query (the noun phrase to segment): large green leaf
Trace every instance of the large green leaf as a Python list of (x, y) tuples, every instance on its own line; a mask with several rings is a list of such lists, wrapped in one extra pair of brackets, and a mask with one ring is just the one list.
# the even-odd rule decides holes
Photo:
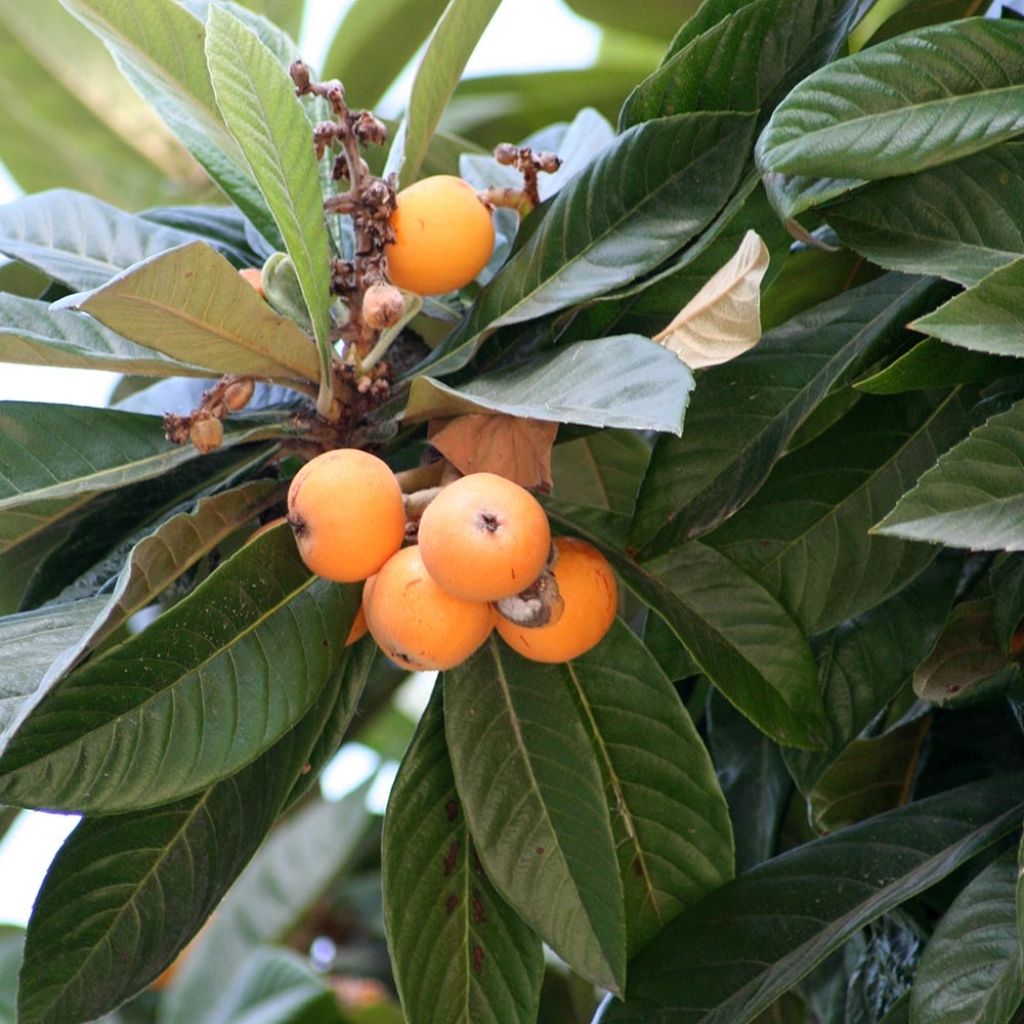
[(273, 832), (229, 892), (181, 968), (161, 1010), (161, 1024), (191, 1024), (221, 1010), (229, 1000), (224, 991), (224, 979), (239, 971), (249, 956), (263, 945), (283, 944), (328, 885), (346, 868), (371, 821), (365, 803), (368, 784), (361, 785), (336, 803), (316, 799), (287, 818)]
[(897, 276), (889, 276), (832, 298), (767, 333), (756, 347), (735, 360), (703, 372), (688, 409), (686, 429), (681, 439), (661, 438), (657, 443), (638, 500), (633, 539), (647, 553), (663, 552), (714, 527), (747, 501), (762, 483), (793, 434), (831, 388), (855, 375), (862, 367), (876, 360), (903, 332), (906, 320), (927, 306), (931, 291), (928, 283)]
[(822, 774), (809, 795), (808, 803), (812, 822), (820, 835), (837, 832), (851, 825), (908, 803), (921, 761), (921, 751), (930, 726), (930, 717), (924, 716), (904, 722), (881, 735), (854, 739)]
[(277, 228), (233, 138), (225, 128), (216, 102), (204, 55), (204, 24), (176, 0), (148, 0), (144, 6), (127, 7), (119, 0), (61, 0), (62, 4), (104, 40), (126, 77), (216, 182), (272, 244), (278, 244)]
[(970, 425), (970, 409), (965, 397), (955, 392), (936, 402), (934, 394), (915, 392), (892, 398), (863, 397), (836, 425), (781, 460), (756, 496), (711, 536), (708, 542), (759, 579), (810, 633), (821, 632), (879, 603), (912, 579), (934, 558), (937, 549), (870, 532), (882, 509), (890, 508), (935, 461), (937, 455), (962, 437)]
[(5, 743), (26, 702), (35, 692), (51, 663), (69, 646), (77, 641), (103, 605), (103, 598), (93, 598), (21, 613), (0, 618), (0, 659), (5, 667), (0, 680), (0, 748)]
[(194, 240), (191, 234), (145, 220), (85, 194), (66, 189), (53, 190), (22, 198), (0, 206), (0, 252), (17, 259), (76, 290), (98, 288), (135, 263)]
[(416, 180), (432, 137), (448, 102), (476, 45), (498, 7), (500, 0), (450, 0), (430, 38), (413, 80), (408, 108), (392, 143), (387, 162), (387, 172), (396, 174), (400, 182), (406, 185)]
[(1024, 257), (992, 272), (973, 287), (955, 297), (934, 311), (914, 321), (913, 328), (948, 343), (972, 350), (991, 354), (1024, 357), (1024, 319), (1016, 301), (1024, 284)]
[(886, 536), (943, 543), (950, 546), (986, 550), (1024, 550), (1024, 402), (1019, 402), (1007, 410), (992, 417), (939, 459), (876, 527), (874, 532)]
[(635, 953), (678, 913), (732, 876), (733, 846), (729, 814), (707, 751), (670, 682), (640, 640), (622, 623), (617, 621), (605, 643), (565, 665), (566, 678), (587, 730), (604, 782), (625, 897), (628, 953)]
[(204, 1024), (349, 1024), (351, 1018), (343, 1015), (338, 998), (328, 986), (328, 978), (313, 968), (308, 958), (290, 949), (275, 947), (259, 947), (243, 962), (235, 973), (222, 976), (216, 991), (217, 999), (214, 1004), (204, 1006), (201, 1019)]
[(696, 114), (660, 119), (634, 127), (622, 135), (557, 194), (548, 207), (531, 215), (544, 217), (498, 275), (481, 292), (467, 318), (437, 351), (427, 365), (437, 374), (452, 372), (466, 363), (486, 336), (496, 328), (550, 314), (633, 280), (682, 248), (710, 223), (736, 187), (749, 156), (753, 114)]
[(1023, 808), (1019, 797), (1020, 777), (1004, 775), (923, 800), (796, 849), (749, 872), (716, 891), (668, 925), (659, 938), (631, 963), (629, 1002), (612, 1006), (604, 1021), (657, 1024), (749, 1024), (777, 998), (866, 924), (926, 889), (1018, 827)]
[(759, 109), (763, 120), (786, 93), (812, 70), (832, 59), (846, 37), (856, 5), (844, 0), (753, 0), (672, 54), (653, 74), (639, 84), (628, 98), (619, 117), (621, 128), (646, 120), (696, 110), (732, 110)]
[(70, 311), (52, 309), (46, 302), (0, 293), (0, 361), (30, 365), (107, 370), (143, 376), (209, 376), (211, 372), (167, 357), (129, 341), (92, 320)]
[(567, 666), (527, 662), (493, 638), (473, 657), (444, 675), (446, 737), (461, 805), (487, 876), (512, 907), (574, 970), (603, 987), (621, 992), (625, 983), (626, 927), (622, 888), (603, 782), (585, 720), (567, 687)]
[(440, 685), (424, 712), (389, 796), (381, 856), (385, 920), (394, 973), (408, 1024), (478, 1021), (496, 1024), (535, 1024), (544, 969), (541, 943), (493, 886), (480, 863), (456, 790), (445, 739)]
[(282, 486), (273, 481), (259, 480), (200, 499), (193, 508), (174, 515), (133, 546), (109, 593), (105, 590), (102, 605), (81, 635), (52, 661), (39, 689), (47, 689), (60, 679), (137, 611), (147, 606), (173, 582), (239, 528), (282, 497)]
[(874, 394), (899, 394), (906, 391), (945, 388), (967, 383), (987, 383), (1000, 377), (1015, 376), (1023, 366), (1017, 359), (970, 351), (929, 338), (919, 343), (884, 368), (855, 382), (854, 386), (859, 390)]
[[(88, 190), (101, 198), (133, 208), (167, 198), (202, 184), (188, 155), (163, 131), (161, 123), (117, 70), (102, 43), (63, 9), (57, 0), (42, 0), (30, 7), (15, 0), (4, 0), (0, 9), (0, 107), (0, 153), (9, 172), (29, 193), (64, 185)], [(61, 160), (39, 159), (43, 151), (61, 152)]]
[(323, 199), (309, 120), (295, 93), (294, 83), (275, 55), (247, 27), (221, 7), (212, 7), (207, 22), (206, 53), (217, 102), (225, 121), (243, 153), (278, 228), (292, 262), (312, 324), (320, 359), (320, 412), (329, 409), (333, 375), (330, 316), (330, 248), (323, 208)]
[(945, 1024), (952, 1021), (981, 1024), (1008, 1024), (1021, 1002), (1023, 981), (1017, 914), (1019, 883), (1017, 850), (1007, 852), (994, 861), (964, 887), (937, 925), (918, 967), (910, 1002), (910, 1024)]
[[(175, 446), (164, 438), (161, 418), (113, 410), (43, 403), (0, 402), (0, 510), (30, 505), (37, 509), (42, 500), (70, 498), (153, 478), (199, 455), (192, 446)], [(259, 427), (225, 432), (225, 445), (252, 439), (271, 430)]]
[(974, 599), (961, 602), (953, 609), (933, 649), (915, 670), (913, 681), (914, 691), (921, 698), (939, 706), (975, 699), (984, 699), (992, 693), (1003, 691), (1010, 681), (1020, 679), (1020, 666), (1000, 644), (994, 619), (992, 601), (984, 599)]
[[(165, 803), (202, 789), (242, 768), (271, 746), (303, 717), (343, 660), (345, 639), (359, 600), (355, 591), (311, 576), (298, 557), (292, 536), (278, 529), (247, 545), (185, 599), (138, 635), (89, 662), (54, 687), (24, 716), (0, 757), (0, 789), (8, 803), (72, 810), (123, 811)], [(94, 697), (102, 689), (102, 705)]]
[[(885, 268), (915, 273), (936, 274), (965, 285), (975, 284), (991, 271), (1024, 255), (1024, 144), (1011, 142), (962, 160), (907, 177), (874, 183), (827, 210), (827, 219), (847, 245)], [(942, 210), (941, 217), (935, 217), (934, 210)]]
[(76, 307), (122, 335), (173, 358), (220, 373), (252, 374), (285, 381), (317, 381), (321, 372), (315, 344), (293, 321), (276, 313), (225, 259), (204, 243), (193, 242), (139, 264), (97, 290), (75, 299)]
[(811, 651), (795, 622), (762, 585), (712, 548), (697, 542), (691, 542), (640, 567), (620, 555), (610, 556), (624, 583), (644, 602), (659, 612), (702, 671), (720, 691), (756, 725), (783, 745), (811, 748), (821, 747), (826, 739), (824, 714)]
[(326, 732), (336, 736), (355, 712), (367, 665), (366, 648), (351, 648), (342, 656), (329, 683), (295, 728), (245, 769), (188, 799), (139, 813), (85, 819), (72, 834), (52, 864), (34, 910), (21, 977), (18, 1018), (26, 1024), (59, 1024), (90, 1020), (111, 1009), (150, 983), (198, 930), (263, 841), (272, 824), (312, 768), (319, 771), (327, 755), (320, 742)]
[(840, 754), (878, 715), (910, 679), (916, 667), (934, 646), (952, 605), (960, 575), (961, 559), (942, 555), (911, 584), (886, 601), (813, 640), (829, 732), (829, 747), (823, 752), (785, 750), (784, 757), (793, 778), (804, 793), (809, 793), (824, 772)]
[(552, 452), (552, 471), (555, 494), (570, 494), (575, 503), (606, 509), (627, 516), (632, 514), (638, 487), (650, 457), (650, 447), (641, 435), (624, 430), (606, 429), (555, 446)]
[(741, 874), (773, 856), (782, 822), (793, 788), (778, 745), (737, 710), (718, 692), (710, 691), (707, 707), (708, 742), (722, 791), (727, 801), (734, 834), (736, 874)]
[[(353, 107), (371, 107), (376, 105), (387, 89), (413, 57), (421, 44), (425, 41), (447, 5), (447, 0), (355, 0), (345, 13), (330, 46), (324, 62), (323, 73), (325, 77), (341, 79), (345, 87), (346, 102)], [(373, 59), (366, 59), (372, 53)]]
[(493, 412), (555, 422), (681, 433), (686, 405), (694, 382), (690, 370), (671, 351), (641, 336), (627, 335), (581, 342), (531, 361), (523, 366), (476, 378), (457, 389), (424, 375), (414, 378), (405, 417), (414, 420), (476, 412)]
[(964, 157), (1008, 139), (1024, 130), (1024, 26), (1015, 20), (977, 18), (913, 31), (832, 63), (804, 79), (779, 106), (759, 139), (756, 153), (763, 172), (833, 177), (838, 176), (871, 179), (909, 174)]

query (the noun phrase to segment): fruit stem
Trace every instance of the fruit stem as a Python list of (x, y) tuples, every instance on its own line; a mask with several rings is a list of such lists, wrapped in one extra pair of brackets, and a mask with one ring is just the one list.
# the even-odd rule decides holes
[(442, 460), (400, 471), (395, 474), (403, 493), (410, 494), (428, 488), (433, 488), (439, 486), (443, 476), (445, 464)]
[(424, 488), (405, 495), (405, 510), (407, 523), (418, 522), (428, 506), (444, 489), (440, 486)]

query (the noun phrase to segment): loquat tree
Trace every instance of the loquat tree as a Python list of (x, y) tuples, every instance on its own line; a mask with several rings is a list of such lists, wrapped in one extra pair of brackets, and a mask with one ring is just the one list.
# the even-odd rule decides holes
[[(464, 67), (500, 0), (355, 0), (316, 70), (295, 45), (305, 4), (280, 0), (0, 0), (0, 158), (28, 194), (0, 208), (0, 361), (121, 373), (108, 407), (0, 402), (0, 835), (30, 809), (82, 816), (50, 865), (27, 927), (0, 926), (0, 1021), (48, 1024), (953, 1024), (1024, 1021), (1021, 859), (1024, 703), (1024, 10), (960, 0), (568, 0), (602, 35), (591, 68), (463, 79)], [(372, 110), (421, 46), (406, 110), (392, 122)], [(335, 800), (318, 784), (361, 756), (380, 772)]]

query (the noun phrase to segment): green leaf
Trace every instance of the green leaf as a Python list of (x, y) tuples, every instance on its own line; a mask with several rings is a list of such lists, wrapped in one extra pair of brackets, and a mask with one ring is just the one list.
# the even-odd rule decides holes
[(955, 392), (937, 401), (932, 393), (914, 393), (896, 398), (863, 397), (851, 411), (827, 431), (781, 460), (756, 496), (709, 538), (709, 543), (759, 579), (809, 633), (821, 632), (881, 602), (916, 576), (936, 556), (936, 549), (869, 532), (882, 509), (890, 508), (935, 460), (937, 454), (961, 438), (970, 424), (970, 410), (965, 397)]
[(630, 1002), (614, 1005), (604, 1018), (607, 1024), (630, 1021), (653, 1024), (749, 1024), (778, 997), (865, 925), (931, 886), (1017, 827), (1024, 807), (1019, 800), (1020, 776), (1004, 776), (961, 787), (849, 828), (835, 836), (808, 843), (749, 872), (719, 889), (668, 925), (659, 938), (631, 963)]
[(1008, 851), (988, 866), (965, 886), (938, 923), (919, 964), (910, 1001), (910, 1020), (915, 1024), (943, 1024), (952, 1020), (990, 1024), (1008, 1024), (1021, 1002), (1022, 974), (1016, 903), (1020, 884), (1016, 851)]
[(0, 618), (0, 658), (5, 666), (0, 682), (0, 749), (4, 746), (24, 706), (36, 691), (49, 666), (67, 647), (76, 642), (87, 628), (103, 604), (103, 598), (91, 598), (86, 600), (29, 611)]
[(907, 319), (927, 306), (931, 293), (929, 282), (889, 276), (835, 297), (765, 334), (756, 348), (730, 363), (703, 372), (688, 409), (686, 429), (681, 439), (660, 438), (655, 446), (650, 467), (639, 494), (632, 543), (643, 546), (644, 553), (661, 553), (716, 526), (743, 505), (765, 480), (790, 438), (828, 392), (877, 359), (901, 336)]
[[(1024, 255), (1024, 144), (1014, 143), (997, 146), (987, 152), (908, 177), (879, 182), (857, 192), (848, 199), (828, 209), (827, 218), (845, 244), (887, 269), (938, 275), (965, 285), (975, 284), (988, 273)], [(942, 217), (934, 217), (935, 209), (942, 209)]]
[[(14, 0), (5, 0), (0, 6), (0, 135), (4, 162), (11, 175), (30, 193), (68, 184), (132, 208), (168, 198), (170, 193), (187, 194), (197, 187), (195, 168), (187, 154), (164, 134), (159, 121), (117, 70), (102, 43), (53, 0), (43, 0), (30, 8)], [(63, 159), (40, 159), (41, 152), (60, 152)]]
[(804, 79), (779, 106), (758, 141), (757, 158), (763, 172), (827, 177), (840, 176), (871, 179), (910, 174), (975, 153), (1024, 131), (1024, 66), (1019, 58), (1024, 41), (1024, 26), (1013, 20), (978, 18), (919, 29), (832, 63)]
[(276, 827), (229, 892), (176, 975), (173, 989), (166, 994), (161, 1013), (162, 1024), (203, 1020), (211, 1013), (229, 1021), (232, 998), (224, 990), (224, 979), (235, 975), (262, 945), (283, 945), (330, 883), (347, 868), (371, 821), (365, 806), (366, 783), (335, 803), (318, 799), (301, 808)]
[(1024, 618), (1024, 556), (1016, 555), (1006, 555), (997, 560), (992, 569), (989, 577), (992, 592), (993, 614), (997, 639), (1003, 650), (1015, 653), (1013, 639), (1014, 634)]
[(401, 766), (389, 798), (383, 836), (382, 877), (386, 930), (397, 985), (408, 1024), (488, 1020), (505, 1024), (535, 1024), (544, 969), (541, 942), (500, 896), (485, 874), (463, 815), (445, 741), (441, 686), (436, 687)]
[(824, 744), (825, 728), (824, 713), (811, 651), (795, 622), (763, 586), (713, 549), (694, 541), (639, 567), (621, 555), (611, 560), (626, 586), (663, 617), (705, 675), (741, 711), (772, 738), (783, 745), (814, 748)]
[(822, 834), (839, 831), (851, 825), (907, 803), (920, 764), (921, 750), (930, 725), (930, 718), (926, 716), (902, 724), (878, 737), (855, 739), (822, 774), (809, 795), (810, 812), (815, 828)]
[(325, 976), (313, 969), (307, 958), (290, 949), (261, 947), (253, 952), (234, 974), (221, 977), (217, 990), (218, 1000), (214, 1006), (203, 1006), (203, 1024), (349, 1024), (350, 1016), (343, 1017), (337, 997), (329, 987)]
[(85, 194), (66, 189), (56, 189), (27, 197), (0, 206), (0, 251), (77, 290), (97, 288), (137, 262), (195, 240), (191, 234), (145, 220)]
[[(408, 185), (417, 179), (432, 136), (437, 128), (442, 114), (476, 45), (498, 7), (500, 0), (450, 0), (431, 36), (412, 83), (409, 106), (395, 136), (388, 156), (386, 173), (395, 173), (402, 184)], [(364, 51), (360, 59), (367, 59)]]
[(785, 751), (783, 755), (792, 777), (803, 793), (809, 794), (825, 771), (854, 739), (860, 735), (910, 680), (916, 667), (934, 646), (952, 606), (961, 570), (961, 558), (941, 555), (908, 586), (889, 599), (812, 641), (829, 729), (829, 746), (824, 752)]
[(145, 6), (128, 8), (118, 0), (60, 0), (64, 6), (102, 38), (125, 76), (227, 195), (275, 247), (279, 246), (276, 226), (233, 138), (225, 127), (218, 109), (204, 55), (204, 24), (175, 0), (147, 0)]
[(147, 606), (171, 584), (244, 524), (282, 498), (282, 486), (273, 481), (261, 480), (244, 484), (236, 488), (200, 499), (193, 509), (175, 514), (133, 546), (109, 593), (87, 628), (52, 661), (39, 688), (48, 689), (139, 610)]
[(911, 324), (914, 329), (933, 336), (942, 341), (974, 351), (1024, 358), (1024, 342), (1020, 339), (1024, 329), (1024, 320), (1015, 301), (1024, 285), (1024, 259), (1018, 259), (986, 276), (976, 285)]
[(552, 452), (552, 471), (555, 494), (571, 494), (574, 502), (604, 509), (627, 516), (632, 514), (637, 490), (650, 457), (650, 448), (644, 439), (636, 433), (610, 428), (555, 446)]
[(297, 786), (320, 770), (326, 757), (319, 742), (325, 734), (341, 732), (354, 713), (364, 681), (367, 662), (364, 649), (350, 648), (343, 654), (330, 681), (298, 724), (248, 767), (191, 798), (143, 812), (85, 819), (79, 824), (52, 863), (33, 912), (19, 992), (19, 1020), (27, 1024), (54, 1024), (90, 1020), (113, 1008), (152, 981), (196, 933), (257, 849)]
[(0, 361), (27, 365), (109, 370), (129, 374), (149, 376), (209, 376), (209, 371), (167, 357), (129, 341), (92, 320), (70, 311), (53, 309), (45, 302), (0, 293)]
[(628, 954), (636, 952), (687, 906), (732, 877), (733, 841), (727, 808), (707, 751), (672, 686), (642, 642), (619, 621), (602, 645), (565, 665), (566, 680), (584, 722), (604, 783), (625, 898)]
[(859, 380), (854, 385), (858, 390), (877, 395), (899, 394), (907, 391), (943, 388), (969, 383), (987, 383), (1000, 377), (1016, 375), (1021, 369), (1021, 364), (1015, 358), (995, 356), (969, 351), (932, 339), (925, 339), (883, 369)]
[(410, 61), (428, 36), (447, 5), (447, 0), (355, 0), (345, 13), (327, 52), (323, 72), (324, 78), (339, 78), (344, 84), (347, 103), (354, 108), (374, 106)]
[(191, 365), (199, 365), (217, 373), (251, 374), (286, 381), (318, 381), (320, 369), (316, 346), (293, 321), (276, 313), (225, 259), (204, 243), (193, 242), (139, 264), (97, 290), (73, 299), (76, 307), (127, 338)]
[[(79, 497), (86, 493), (114, 489), (159, 475), (199, 455), (192, 446), (176, 446), (165, 440), (160, 418), (113, 410), (28, 402), (0, 402), (0, 510), (36, 504), (43, 500)], [(224, 434), (226, 445), (249, 439), (265, 431), (258, 427)]]
[(11, 926), (0, 926), (0, 1020), (5, 1024), (16, 1024), (16, 1011), (15, 1000), (18, 970), (23, 956), (24, 930)]
[(874, 530), (879, 535), (927, 541), (980, 550), (1024, 550), (1024, 485), (1022, 475), (1024, 464), (1024, 402), (1019, 402), (1007, 410), (992, 417), (939, 459), (900, 500)]
[(221, 113), (246, 159), (291, 257), (312, 322), (320, 359), (318, 409), (325, 414), (331, 402), (333, 352), (330, 335), (330, 249), (324, 215), (320, 181), (309, 122), (288, 73), (255, 34), (222, 8), (213, 7), (208, 17), (206, 47), (211, 79)]
[(793, 788), (779, 747), (716, 691), (710, 691), (707, 705), (708, 741), (718, 778), (728, 805), (735, 841), (736, 874), (741, 874), (772, 857), (776, 849), (779, 831)]
[(697, 110), (729, 110), (760, 109), (762, 123), (782, 97), (812, 70), (832, 59), (845, 41), (856, 5), (846, 0), (752, 0), (673, 53), (653, 74), (638, 85), (627, 99), (619, 118), (622, 128), (650, 119)]
[(707, 227), (735, 189), (748, 158), (753, 122), (753, 114), (698, 114), (655, 120), (628, 130), (557, 194), (528, 239), (480, 293), (467, 319), (436, 351), (427, 365), (437, 375), (451, 372), (466, 364), (486, 336), (498, 327), (548, 315), (629, 282), (671, 256)]
[[(298, 557), (292, 537), (280, 529), (255, 540), (218, 569), (190, 595), (138, 635), (89, 662), (52, 689), (23, 719), (0, 757), (0, 790), (9, 804), (110, 813), (157, 805), (196, 792), (238, 770), (269, 748), (305, 714), (344, 659), (344, 643), (358, 600), (355, 588), (344, 588), (311, 576)], [(105, 701), (95, 701), (101, 687)]]
[(960, 703), (973, 697), (984, 697), (998, 677), (1019, 677), (1019, 668), (999, 642), (994, 619), (992, 602), (983, 598), (959, 603), (953, 610), (931, 653), (915, 670), (913, 681), (915, 693), (921, 698), (939, 706)]
[(476, 655), (444, 675), (444, 700), (447, 743), (462, 807), (486, 874), (518, 914), (572, 968), (595, 983), (616, 992), (624, 989), (626, 932), (621, 883), (603, 781), (593, 753), (586, 724), (568, 689), (566, 666), (527, 662), (492, 638)]
[(493, 412), (545, 421), (681, 433), (686, 405), (694, 381), (690, 370), (673, 353), (649, 339), (636, 335), (625, 335), (577, 343), (542, 356), (522, 366), (478, 377), (457, 389), (424, 375), (413, 379), (405, 420), (418, 420), (477, 412)]

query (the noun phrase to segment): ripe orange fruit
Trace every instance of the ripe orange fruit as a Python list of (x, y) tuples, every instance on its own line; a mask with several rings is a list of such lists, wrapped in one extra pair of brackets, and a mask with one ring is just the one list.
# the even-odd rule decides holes
[(364, 587), (363, 601), (370, 632), (384, 653), (395, 662), (411, 670), (449, 669), (465, 660), (486, 640), (494, 625), (494, 613), (489, 604), (463, 600), (445, 591), (431, 578), (423, 564), (418, 545), (400, 549)]
[(556, 622), (543, 627), (529, 628), (518, 626), (500, 617), (495, 624), (499, 634), (514, 651), (532, 660), (550, 663), (560, 663), (577, 657), (594, 647), (610, 629), (617, 612), (617, 585), (612, 568), (602, 554), (590, 544), (577, 539), (560, 537), (555, 539), (558, 556), (553, 571), (564, 606), (563, 612)]
[(345, 642), (345, 646), (351, 646), (360, 640), (369, 631), (364, 609), (361, 605), (353, 622)]
[(543, 569), (550, 551), (550, 530), (546, 514), (535, 498), (521, 486), (496, 474), (481, 472), (462, 477), (443, 489), (424, 511), (419, 525), (418, 540), (424, 563), (433, 579), (447, 591), (465, 600), (491, 602), (519, 593), (535, 582)]
[(349, 448), (325, 452), (304, 465), (292, 480), (288, 494), (288, 517), (303, 561), (316, 574), (337, 582), (360, 582), (376, 572), (401, 545), (404, 538), (405, 519), (402, 493), (396, 478), (386, 463), (365, 451)]
[(476, 277), (486, 265), (494, 249), (495, 235), (491, 212), (470, 184), (455, 176), (440, 175), (422, 179), (397, 194), (397, 206), (390, 221), (395, 238), (386, 248), (389, 279), (398, 287), (423, 295), (439, 294), (463, 287)]

